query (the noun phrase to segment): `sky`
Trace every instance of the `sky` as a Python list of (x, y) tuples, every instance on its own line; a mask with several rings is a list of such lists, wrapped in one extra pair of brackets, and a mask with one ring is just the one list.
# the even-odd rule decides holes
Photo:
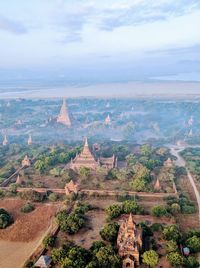
[(145, 81), (160, 80), (200, 81), (200, 0), (194, 0), (62, 0), (0, 0), (0, 81), (10, 81), (14, 79), (23, 80), (33, 79), (37, 81), (65, 81), (77, 83)]

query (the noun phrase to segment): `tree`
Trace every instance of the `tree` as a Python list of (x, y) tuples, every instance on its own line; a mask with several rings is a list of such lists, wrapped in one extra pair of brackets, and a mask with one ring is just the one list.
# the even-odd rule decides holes
[(39, 159), (39, 160), (36, 161), (34, 165), (34, 168), (40, 172), (41, 174), (44, 173), (45, 169), (46, 171), (47, 165), (44, 161)]
[(112, 245), (107, 245), (109, 246), (101, 247), (100, 249), (96, 254), (96, 259), (97, 257), (98, 266), (96, 267), (107, 268), (121, 268), (121, 261), (120, 257), (116, 254), (111, 246)]
[(170, 263), (172, 267), (181, 267), (183, 265), (184, 261), (184, 259), (182, 255), (179, 254), (181, 253), (176, 252), (172, 252), (167, 255), (167, 259)]
[(105, 246), (105, 243), (103, 241), (99, 240), (97, 241), (95, 241), (93, 242), (91, 247), (90, 248), (90, 249), (94, 255), (95, 254), (99, 251), (99, 249)]
[(79, 229), (83, 226), (85, 222), (84, 215), (79, 213), (80, 214), (73, 212), (72, 213), (68, 215), (66, 211), (63, 211), (59, 212), (56, 218), (57, 221), (62, 231), (66, 232), (70, 234), (73, 234), (79, 231)]
[(139, 214), (141, 211), (140, 207), (139, 206), (136, 201), (130, 200), (126, 200), (128, 201), (124, 201), (123, 204), (123, 212), (127, 214), (131, 213), (135, 214)]
[(106, 209), (106, 213), (108, 214), (109, 219), (117, 218), (117, 217), (121, 215), (122, 211), (122, 209), (120, 205), (114, 204), (110, 206)]
[(176, 225), (168, 225), (170, 226), (166, 226), (163, 231), (163, 234), (166, 240), (173, 240), (177, 242), (178, 242), (181, 237), (180, 232), (179, 233), (178, 229)]
[(184, 263), (185, 267), (190, 268), (199, 268), (200, 266), (200, 264), (197, 259), (193, 256), (190, 256), (186, 258)]
[(55, 243), (56, 239), (56, 237), (51, 235), (47, 235), (43, 240), (43, 244), (47, 250), (48, 247), (53, 247)]
[(152, 152), (152, 150), (149, 144), (145, 144), (141, 146), (140, 153), (145, 156), (150, 156)]
[(90, 260), (90, 255), (89, 251), (79, 246), (74, 246), (74, 247), (70, 249), (68, 253), (68, 257), (73, 263), (73, 267), (76, 268), (81, 268), (85, 267)]
[(4, 229), (5, 228), (11, 224), (13, 223), (13, 218), (7, 211), (2, 208), (0, 208), (0, 229)]
[(56, 193), (50, 193), (48, 196), (48, 200), (52, 202), (53, 202), (57, 201), (59, 197), (58, 196)]
[(33, 204), (29, 202), (25, 204), (21, 207), (21, 211), (24, 213), (28, 213), (34, 210), (35, 208), (34, 204)]
[(189, 247), (191, 251), (195, 253), (200, 251), (200, 237), (198, 237), (195, 235), (187, 239), (186, 243), (188, 247)]
[(114, 222), (112, 223), (111, 223), (104, 225), (104, 227), (100, 230), (100, 234), (103, 240), (104, 240), (114, 243), (116, 241), (118, 233), (119, 227), (118, 223)]
[(141, 192), (145, 192), (146, 190), (146, 183), (144, 179), (137, 178), (135, 179), (131, 182), (131, 185), (134, 191)]
[(158, 263), (159, 257), (157, 253), (153, 250), (148, 250), (150, 251), (145, 251), (143, 255), (142, 254), (142, 259), (143, 263), (151, 267), (155, 267)]
[(181, 208), (179, 204), (175, 203), (174, 202), (171, 206), (171, 213), (174, 215), (176, 215), (181, 212)]
[(165, 245), (166, 251), (168, 253), (177, 251), (178, 249), (177, 243), (173, 240), (169, 240)]
[(158, 217), (159, 217), (163, 216), (167, 214), (167, 210), (163, 207), (158, 205), (159, 206), (154, 206), (152, 209), (152, 215)]

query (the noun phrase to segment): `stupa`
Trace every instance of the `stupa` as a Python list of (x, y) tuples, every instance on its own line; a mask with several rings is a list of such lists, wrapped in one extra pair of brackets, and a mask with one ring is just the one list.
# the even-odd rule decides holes
[(4, 139), (2, 145), (4, 146), (8, 145), (8, 140), (6, 135), (5, 134)]
[(22, 182), (22, 180), (19, 174), (18, 175), (16, 180), (16, 184), (19, 184), (19, 186)]
[(27, 143), (30, 147), (32, 144), (32, 137), (30, 133)]
[(154, 189), (157, 191), (161, 190), (161, 187), (159, 179), (157, 178), (156, 182), (154, 186)]
[(80, 186), (77, 182), (76, 184), (72, 179), (70, 182), (65, 185), (65, 191), (66, 195), (68, 195), (72, 193), (78, 193), (79, 189), (80, 191)]
[(57, 122), (62, 124), (68, 127), (71, 127), (71, 120), (70, 120), (67, 107), (66, 102), (64, 99), (63, 102), (60, 112), (60, 113), (57, 118)]
[(119, 254), (122, 258), (123, 261), (122, 266), (124, 268), (128, 267), (131, 268), (139, 267), (140, 263), (139, 262), (140, 252), (142, 248), (142, 230), (138, 228), (137, 227), (135, 222), (133, 221), (132, 214), (130, 214), (128, 218), (121, 223), (118, 234), (117, 241), (117, 245)]
[(110, 125), (111, 121), (109, 114), (108, 115), (105, 119), (105, 123), (106, 125)]
[(22, 161), (22, 167), (29, 167), (31, 164), (29, 157), (26, 155)]

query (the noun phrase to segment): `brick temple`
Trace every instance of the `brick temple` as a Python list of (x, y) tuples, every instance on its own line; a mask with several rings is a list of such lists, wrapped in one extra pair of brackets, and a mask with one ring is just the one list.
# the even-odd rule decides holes
[(62, 124), (68, 127), (71, 127), (71, 121), (69, 116), (67, 107), (66, 102), (64, 99), (63, 102), (60, 112), (60, 113), (57, 118), (57, 122)]
[(91, 152), (89, 147), (87, 138), (86, 137), (85, 142), (82, 152), (79, 154), (77, 154), (75, 158), (71, 160), (70, 165), (69, 163), (68, 167), (74, 170), (78, 170), (82, 167), (86, 167), (92, 170), (95, 170), (99, 167), (103, 167), (107, 169), (111, 169), (112, 168), (117, 167), (117, 159), (114, 155), (111, 157), (105, 158), (101, 157), (97, 159), (95, 159), (95, 158)]

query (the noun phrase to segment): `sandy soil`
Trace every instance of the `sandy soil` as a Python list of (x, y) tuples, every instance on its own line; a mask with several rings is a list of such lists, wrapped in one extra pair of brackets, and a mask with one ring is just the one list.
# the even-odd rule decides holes
[(0, 207), (5, 209), (12, 214), (14, 219), (14, 223), (10, 226), (3, 230), (0, 230), (0, 268), (21, 268), (25, 261), (31, 254), (40, 244), (47, 231), (58, 208), (58, 204), (36, 204), (36, 208), (33, 212), (26, 214), (21, 212), (20, 209), (26, 201), (17, 198), (7, 199), (0, 200)]

